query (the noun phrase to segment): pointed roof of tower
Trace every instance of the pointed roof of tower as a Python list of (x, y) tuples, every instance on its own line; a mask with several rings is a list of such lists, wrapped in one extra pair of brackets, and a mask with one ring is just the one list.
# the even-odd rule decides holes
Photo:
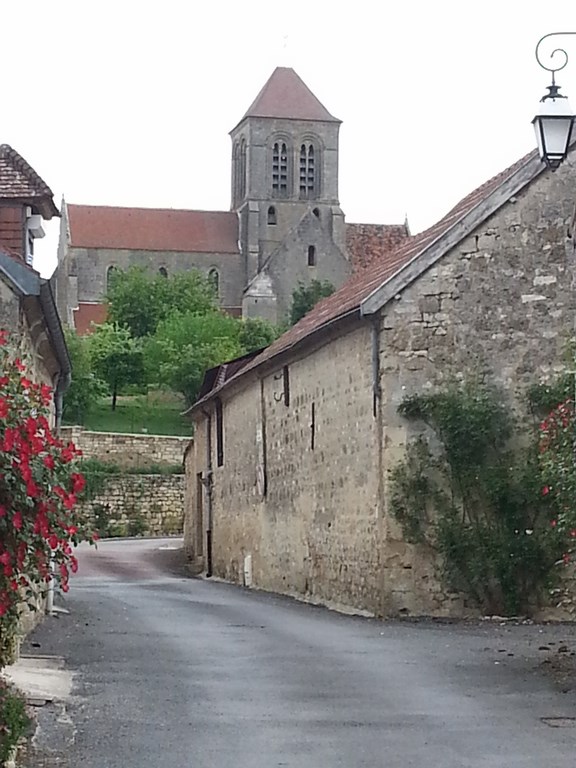
[(245, 114), (240, 122), (249, 117), (279, 118), (331, 122), (342, 122), (332, 115), (328, 111), (292, 68), (284, 67), (277, 67), (263, 87)]

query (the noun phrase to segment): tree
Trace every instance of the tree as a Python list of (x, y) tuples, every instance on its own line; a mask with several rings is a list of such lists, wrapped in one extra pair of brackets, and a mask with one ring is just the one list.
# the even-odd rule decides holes
[(66, 331), (66, 341), (72, 364), (72, 379), (71, 384), (64, 396), (63, 409), (63, 417), (66, 422), (71, 423), (83, 424), (87, 414), (95, 403), (106, 394), (107, 390), (106, 384), (94, 375), (90, 358), (89, 337), (80, 337), (73, 331)]
[(238, 340), (241, 347), (245, 353), (253, 352), (266, 347), (272, 343), (282, 333), (280, 328), (261, 318), (247, 318), (238, 321), (240, 325), (239, 329)]
[[(6, 332), (0, 332), (0, 478), (0, 668), (7, 661), (18, 624), (21, 607), (26, 604), (34, 605), (36, 596), (53, 577), (63, 590), (67, 592), (69, 572), (78, 569), (72, 548), (83, 540), (94, 541), (86, 518), (77, 507), (77, 501), (84, 488), (85, 479), (78, 471), (78, 452), (72, 443), (65, 445), (52, 434), (48, 421), (52, 390), (48, 385), (34, 383), (29, 377), (26, 366), (9, 345)], [(50, 562), (55, 564), (55, 574), (51, 577)]]
[(317, 304), (320, 300), (329, 296), (335, 291), (334, 286), (328, 281), (320, 281), (315, 279), (306, 285), (300, 282), (292, 294), (292, 302), (290, 312), (290, 323), (294, 325)]
[(242, 355), (245, 351), (239, 341), (240, 325), (236, 319), (215, 311), (202, 315), (191, 313), (173, 313), (159, 324), (156, 334), (147, 343), (145, 349), (147, 366), (151, 375), (155, 375), (160, 383), (182, 394), (187, 404), (191, 405), (196, 399), (206, 370), (225, 361)]
[(110, 323), (106, 323), (97, 327), (89, 337), (90, 358), (95, 375), (108, 384), (112, 397), (112, 411), (116, 408), (117, 396), (121, 386), (132, 383), (142, 383), (145, 379), (145, 372), (142, 345), (139, 339), (132, 338), (129, 329)]
[(115, 271), (111, 279), (111, 284), (107, 294), (108, 308), (108, 315), (111, 322), (128, 328), (134, 338), (149, 336), (153, 335), (159, 323), (175, 311), (202, 314), (215, 310), (216, 304), (216, 295), (212, 281), (198, 270), (192, 270), (167, 276), (151, 275), (142, 267), (132, 267), (126, 271)]

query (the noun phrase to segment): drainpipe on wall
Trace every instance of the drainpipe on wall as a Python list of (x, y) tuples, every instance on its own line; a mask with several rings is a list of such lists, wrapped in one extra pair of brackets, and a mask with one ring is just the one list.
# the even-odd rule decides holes
[(380, 321), (379, 314), (376, 314), (373, 320), (371, 328), (372, 370), (373, 407), (373, 416), (377, 417), (378, 403), (381, 396), (380, 375)]
[(212, 417), (210, 411), (204, 411), (206, 418), (206, 429), (207, 433), (206, 442), (206, 471), (203, 482), (206, 492), (206, 577), (211, 577), (213, 572), (212, 563), (212, 504), (213, 482), (212, 453)]
[(61, 428), (63, 408), (63, 398), (71, 383), (71, 372), (67, 371), (62, 375), (58, 375), (56, 384), (54, 388), (55, 420), (55, 433), (59, 437)]

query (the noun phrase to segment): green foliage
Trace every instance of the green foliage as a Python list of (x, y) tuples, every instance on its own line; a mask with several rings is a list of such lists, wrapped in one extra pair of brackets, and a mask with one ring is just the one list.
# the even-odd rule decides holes
[(89, 337), (78, 336), (74, 331), (65, 331), (67, 345), (72, 365), (72, 379), (71, 384), (64, 397), (63, 408), (63, 419), (68, 423), (83, 424), (88, 413), (107, 392), (107, 387), (105, 383), (96, 377), (92, 369), (89, 346)]
[(557, 534), (565, 543), (564, 559), (567, 563), (573, 556), (576, 546), (576, 421), (574, 401), (568, 398), (552, 410), (542, 421), (539, 426), (539, 459), (542, 476), (542, 493), (546, 498), (550, 506), (553, 526)]
[(218, 364), (241, 355), (245, 352), (239, 341), (239, 321), (215, 311), (201, 316), (194, 313), (173, 313), (159, 324), (156, 334), (146, 343), (146, 360), (151, 375), (155, 376), (158, 382), (182, 394), (187, 405), (191, 405), (197, 397), (205, 371)]
[(261, 318), (245, 318), (237, 321), (239, 325), (238, 342), (240, 347), (244, 353), (253, 352), (265, 348), (281, 335), (281, 330), (280, 328)]
[(174, 312), (205, 314), (214, 310), (216, 306), (216, 296), (213, 282), (199, 271), (194, 269), (164, 277), (160, 275), (152, 276), (142, 267), (132, 267), (124, 272), (119, 270), (113, 274), (107, 296), (109, 317), (112, 322), (128, 329), (134, 338), (154, 335), (159, 324)]
[(292, 294), (292, 302), (290, 312), (290, 324), (294, 325), (318, 303), (322, 299), (332, 294), (336, 288), (328, 281), (320, 281), (315, 279), (306, 285), (300, 282)]
[(95, 375), (107, 383), (112, 394), (112, 410), (115, 410), (118, 393), (122, 385), (145, 382), (145, 372), (142, 345), (140, 340), (132, 338), (129, 329), (110, 323), (106, 323), (97, 327), (89, 337), (89, 348), (91, 364)]
[(391, 471), (392, 509), (408, 541), (427, 544), (440, 554), (443, 576), (448, 587), (467, 593), (487, 613), (510, 614), (528, 610), (550, 578), (561, 551), (561, 545), (550, 529), (547, 504), (541, 493), (542, 481), (534, 440), (528, 449), (519, 447), (518, 431), (502, 396), (484, 385), (464, 385), (433, 394), (413, 397), (404, 401), (399, 410), (406, 418), (424, 421), (435, 436), (421, 437), (409, 445), (405, 459)]
[(105, 431), (131, 433), (142, 433), (166, 435), (192, 435), (192, 425), (190, 419), (181, 415), (185, 406), (181, 397), (175, 393), (157, 390), (153, 390), (146, 395), (128, 396), (118, 396), (116, 409), (111, 411), (108, 401), (101, 401), (91, 409), (84, 422), (84, 426), (88, 429), (96, 431)]
[(4, 765), (11, 755), (12, 750), (16, 747), (21, 737), (26, 734), (31, 722), (26, 712), (25, 702), (22, 696), (4, 680), (0, 680), (0, 765)]

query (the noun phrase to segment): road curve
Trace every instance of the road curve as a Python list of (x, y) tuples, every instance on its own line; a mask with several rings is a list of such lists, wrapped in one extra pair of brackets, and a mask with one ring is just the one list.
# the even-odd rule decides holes
[(347, 616), (287, 599), (184, 576), (174, 540), (114, 540), (102, 542), (97, 552), (82, 548), (80, 572), (64, 602), (71, 615), (47, 620), (30, 639), (36, 652), (62, 655), (75, 673), (74, 693), (66, 708), (75, 728), (74, 743), (67, 748), (69, 766), (88, 768), (359, 768), (424, 768), (533, 768), (574, 766), (576, 698), (572, 691), (562, 694), (541, 668), (542, 643), (573, 643), (573, 629), (481, 623), (442, 625), (429, 622), (387, 622)]

